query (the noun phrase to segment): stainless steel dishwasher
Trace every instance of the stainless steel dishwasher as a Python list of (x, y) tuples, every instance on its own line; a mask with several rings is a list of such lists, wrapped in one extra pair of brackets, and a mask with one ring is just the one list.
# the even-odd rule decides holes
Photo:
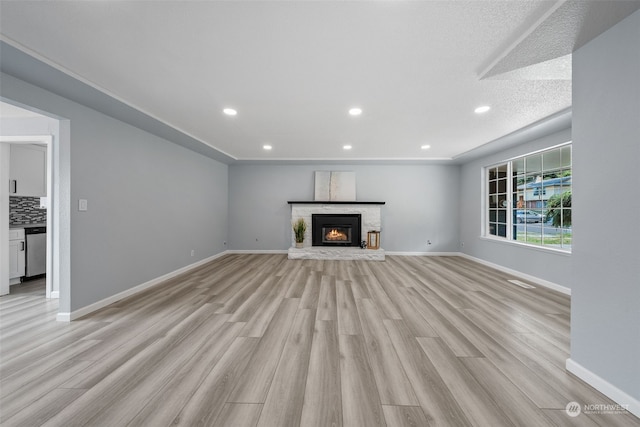
[(26, 272), (25, 277), (28, 278), (35, 276), (41, 275), (46, 273), (46, 227), (29, 227), (25, 226), (26, 252)]

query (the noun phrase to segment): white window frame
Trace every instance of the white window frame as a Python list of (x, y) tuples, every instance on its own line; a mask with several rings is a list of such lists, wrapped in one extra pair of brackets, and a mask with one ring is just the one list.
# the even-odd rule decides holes
[[(512, 203), (510, 195), (511, 187), (510, 179), (512, 172), (511, 160), (506, 160), (487, 166), (483, 168), (483, 181), (484, 185), (483, 196), (484, 203), (483, 212), (484, 210), (483, 233), (483, 237), (494, 238), (500, 240), (511, 240), (512, 236), (512, 226), (508, 213), (512, 211)], [(507, 168), (507, 176), (506, 174), (507, 185), (506, 192), (507, 196), (506, 200), (507, 204), (506, 208), (507, 212), (506, 225), (507, 229), (506, 232), (506, 236), (502, 236), (490, 234), (490, 226), (491, 222), (489, 213), (491, 208), (488, 204), (488, 198), (490, 189), (488, 187), (488, 174), (490, 169), (498, 167), (506, 164)]]
[[(536, 244), (519, 241), (513, 239), (513, 213), (514, 209), (513, 202), (513, 162), (516, 160), (568, 146), (572, 146), (572, 140), (564, 143), (520, 155), (488, 165), (482, 168), (482, 200), (481, 207), (482, 211), (481, 215), (482, 221), (482, 238), (497, 242), (523, 246), (539, 250), (554, 252), (571, 255), (571, 248), (558, 248), (541, 244)], [(489, 205), (489, 181), (488, 176), (490, 169), (498, 167), (506, 164), (507, 168), (506, 208), (507, 212), (506, 225), (506, 236), (500, 236), (496, 234), (490, 234), (491, 221), (489, 213), (491, 208)], [(573, 158), (572, 156), (570, 169), (573, 170)]]

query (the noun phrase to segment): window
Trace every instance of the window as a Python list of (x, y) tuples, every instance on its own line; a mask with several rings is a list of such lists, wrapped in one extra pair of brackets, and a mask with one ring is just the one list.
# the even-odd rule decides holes
[(488, 172), (489, 204), (489, 234), (503, 237), (507, 237), (507, 209), (508, 205), (507, 201), (508, 195), (508, 164), (504, 164), (490, 168)]
[(499, 238), (531, 245), (542, 246), (567, 251), (571, 250), (572, 233), (571, 222), (572, 169), (571, 162), (571, 144), (565, 145), (520, 157), (486, 168), (486, 198), (487, 202), (484, 234), (489, 237)]

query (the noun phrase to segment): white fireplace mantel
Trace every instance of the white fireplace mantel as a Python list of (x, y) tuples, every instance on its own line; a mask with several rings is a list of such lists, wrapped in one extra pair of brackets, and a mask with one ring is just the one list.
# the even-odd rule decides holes
[(357, 247), (313, 247), (311, 233), (312, 214), (361, 214), (361, 240), (367, 241), (367, 232), (372, 231), (381, 231), (381, 208), (386, 202), (335, 201), (289, 201), (291, 208), (291, 223), (301, 218), (308, 224), (302, 248), (295, 248), (295, 241), (293, 231), (291, 233), (291, 247), (289, 251), (289, 259), (360, 259), (384, 261), (384, 252), (382, 248), (376, 250), (364, 249)]

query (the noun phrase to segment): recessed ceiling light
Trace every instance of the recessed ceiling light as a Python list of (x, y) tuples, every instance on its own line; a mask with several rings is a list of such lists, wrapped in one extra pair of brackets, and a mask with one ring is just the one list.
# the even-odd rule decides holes
[(481, 106), (476, 108), (474, 111), (475, 113), (480, 114), (484, 113), (490, 110), (492, 108), (489, 106), (484, 105), (486, 106)]
[(344, 145), (343, 148), (345, 150), (351, 150), (352, 148), (352, 146), (350, 145)]
[(421, 148), (423, 150), (427, 150), (431, 148), (431, 146), (429, 145), (422, 145)]
[(349, 110), (349, 114), (353, 116), (358, 116), (362, 114), (362, 109), (360, 108), (354, 107)]
[(233, 116), (237, 115), (237, 111), (235, 109), (229, 108), (224, 108), (223, 111), (223, 113), (230, 116)]
[(271, 150), (273, 147), (271, 145), (265, 144), (264, 146), (263, 144), (263, 149), (269, 151), (267, 150)]

